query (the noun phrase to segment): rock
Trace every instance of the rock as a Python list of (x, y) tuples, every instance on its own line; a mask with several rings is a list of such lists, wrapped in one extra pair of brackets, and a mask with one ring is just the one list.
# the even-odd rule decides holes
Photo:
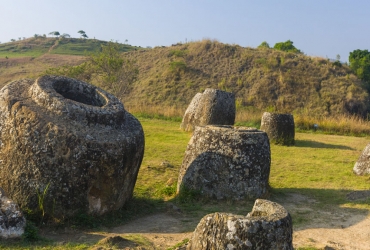
[(354, 166), (353, 171), (356, 175), (363, 175), (370, 174), (370, 142), (365, 148), (357, 161)]
[(38, 207), (38, 195), (43, 195), (45, 211), (49, 213), (53, 211), (53, 216), (58, 217), (72, 216), (79, 211), (100, 214), (121, 208), (127, 200), (131, 198), (144, 151), (144, 135), (140, 122), (125, 110), (123, 105), (117, 98), (101, 89), (87, 83), (70, 78), (53, 76), (44, 76), (35, 80), (18, 80), (7, 85), (0, 90), (0, 159), (2, 163), (0, 167), (0, 184), (20, 206), (35, 211)]
[(195, 126), (214, 125), (233, 125), (235, 121), (235, 97), (233, 93), (231, 93), (219, 90), (207, 88), (203, 93), (197, 93), (192, 100), (190, 104), (185, 112), (180, 128), (186, 131), (193, 131), (195, 128)]
[(194, 130), (193, 135), (188, 144), (179, 174), (177, 190), (178, 194), (183, 189), (199, 190), (202, 195), (219, 199), (229, 199), (238, 200), (247, 198), (252, 199), (264, 197), (267, 193), (271, 159), (270, 152), (270, 146), (268, 138), (265, 132), (253, 128), (226, 126), (216, 126), (210, 125), (208, 126), (198, 127)]
[(295, 131), (295, 127), (293, 115), (289, 114), (283, 114), (264, 112), (261, 121), (261, 129), (267, 133), (270, 140), (270, 143), (277, 144), (285, 145), (289, 146), (290, 145), (294, 145)]
[(283, 249), (288, 250), (293, 249), (292, 242), (292, 220), (290, 215), (285, 208), (278, 204), (267, 200), (256, 199), (252, 212), (245, 216), (222, 213), (215, 213), (204, 216), (194, 231), (187, 248), (189, 250), (216, 249)]
[(6, 239), (11, 238), (19, 238), (23, 235), (26, 224), (26, 220), (23, 215), (18, 206), (18, 205), (8, 198), (4, 190), (0, 187), (0, 238)]

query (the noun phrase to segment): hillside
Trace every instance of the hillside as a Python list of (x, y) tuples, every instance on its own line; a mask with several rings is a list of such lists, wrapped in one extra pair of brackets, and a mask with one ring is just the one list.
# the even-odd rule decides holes
[[(196, 92), (201, 92), (206, 88), (217, 88), (235, 93), (237, 108), (241, 110), (247, 110), (289, 112), (306, 115), (316, 115), (359, 114), (365, 117), (370, 108), (369, 97), (363, 83), (351, 71), (347, 65), (332, 62), (327, 59), (306, 56), (302, 54), (289, 53), (272, 49), (262, 48), (246, 48), (236, 45), (223, 44), (216, 41), (205, 40), (201, 41), (143, 50), (138, 47), (120, 44), (120, 51), (126, 51), (123, 56), (135, 60), (139, 70), (139, 75), (129, 95), (124, 97), (125, 107), (169, 107), (184, 111)], [(79, 39), (69, 38), (59, 39), (38, 37), (4, 44), (0, 44), (0, 87), (12, 80), (28, 77), (35, 78), (49, 68), (65, 65), (77, 65), (83, 62), (87, 53), (99, 51), (102, 44), (107, 42), (91, 39)]]
[(294, 112), (302, 114), (314, 114), (333, 115), (343, 113), (353, 113), (365, 115), (369, 107), (369, 99), (368, 94), (361, 81), (352, 73), (348, 66), (335, 64), (326, 59), (309, 57), (302, 54), (296, 54), (279, 51), (272, 49), (260, 49), (246, 48), (236, 45), (223, 44), (216, 41), (205, 40), (184, 44), (179, 44), (168, 47), (157, 47), (153, 49), (126, 53), (128, 57), (136, 60), (140, 70), (139, 77), (130, 96), (125, 102), (130, 105), (144, 104), (169, 106), (174, 105), (181, 108), (186, 108), (192, 98), (197, 92), (201, 92), (206, 88), (217, 88), (236, 93), (237, 108), (242, 109), (272, 110), (280, 112)]
[[(67, 38), (54, 38), (39, 36), (7, 43), (0, 44), (0, 87), (13, 80), (24, 78), (35, 78), (47, 69), (51, 67), (57, 67), (65, 65), (77, 65), (81, 63), (85, 60), (85, 56), (91, 53), (96, 53), (100, 51), (102, 45), (106, 45), (108, 42), (95, 39)], [(142, 48), (134, 46), (126, 44), (119, 44), (120, 50), (121, 52), (125, 52)]]

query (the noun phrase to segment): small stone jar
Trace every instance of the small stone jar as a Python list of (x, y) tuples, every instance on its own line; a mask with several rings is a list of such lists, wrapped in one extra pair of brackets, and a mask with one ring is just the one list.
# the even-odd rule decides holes
[(366, 175), (370, 174), (370, 142), (365, 148), (361, 154), (354, 166), (353, 171), (356, 175)]
[(256, 199), (252, 212), (246, 216), (223, 213), (215, 213), (204, 216), (194, 231), (187, 248), (189, 250), (224, 249), (272, 249), (293, 250), (292, 239), (293, 230), (292, 229), (292, 220), (290, 215), (285, 208), (278, 204), (267, 200)]
[(127, 200), (131, 198), (144, 151), (144, 135), (140, 122), (125, 110), (122, 103), (114, 96), (90, 84), (70, 78), (55, 76), (44, 76), (35, 80), (19, 80), (6, 85), (0, 92), (0, 184), (20, 207), (36, 211), (42, 205), (46, 213), (55, 217), (73, 216), (77, 212), (86, 212), (100, 214), (121, 208)]
[(230, 199), (235, 200), (260, 198), (265, 196), (267, 192), (271, 158), (270, 153), (270, 146), (268, 138), (265, 132), (253, 128), (241, 127), (209, 125), (207, 126), (199, 126), (194, 130), (192, 138), (188, 144), (179, 174), (177, 191), (182, 193), (183, 189), (199, 190), (202, 195), (218, 199)]
[(232, 93), (214, 89), (208, 88), (202, 93), (197, 93), (193, 98), (187, 109), (184, 114), (180, 128), (186, 131), (193, 131), (195, 128), (195, 126), (216, 125), (234, 125), (236, 109), (235, 104), (235, 95)]
[(295, 127), (293, 115), (289, 114), (283, 114), (264, 112), (261, 121), (261, 130), (266, 132), (270, 140), (270, 143), (284, 145), (288, 146), (290, 145), (294, 145), (295, 131)]

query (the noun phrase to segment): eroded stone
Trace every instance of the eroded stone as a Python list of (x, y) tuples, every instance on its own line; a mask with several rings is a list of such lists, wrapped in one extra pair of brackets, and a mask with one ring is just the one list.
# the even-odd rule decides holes
[(246, 216), (237, 215), (225, 213), (215, 213), (207, 215), (203, 217), (193, 233), (192, 237), (187, 247), (188, 250), (217, 249), (280, 249), (288, 250), (293, 249), (292, 242), (292, 220), (290, 215), (285, 208), (278, 204), (267, 200), (257, 199), (251, 212)]
[(363, 175), (370, 174), (370, 142), (365, 148), (357, 161), (354, 166), (353, 171), (356, 175)]
[(22, 236), (24, 232), (24, 229), (26, 225), (26, 220), (23, 215), (18, 206), (15, 202), (8, 198), (4, 190), (0, 187), (0, 238), (8, 239), (9, 238), (18, 238)]
[(131, 197), (140, 165), (142, 160), (144, 148), (144, 135), (140, 122), (125, 110), (122, 103), (115, 97), (101, 89), (87, 83), (65, 77), (43, 76), (35, 81), (31, 80), (19, 80), (6, 85), (0, 92), (0, 159), (2, 163), (0, 167), (0, 184), (20, 206), (33, 210), (38, 208), (38, 193), (43, 194), (45, 190), (45, 209), (53, 212), (53, 216), (67, 216), (72, 215), (79, 211), (101, 214), (118, 209)]
[(231, 93), (219, 90), (207, 88), (203, 93), (197, 93), (193, 98), (190, 104), (185, 112), (180, 128), (186, 131), (193, 131), (195, 128), (195, 126), (214, 125), (233, 125), (235, 121), (235, 97), (233, 93)]
[(180, 193), (182, 188), (186, 188), (200, 191), (202, 195), (219, 199), (223, 199), (227, 198), (235, 200), (249, 198), (251, 199), (264, 197), (267, 192), (271, 158), (270, 153), (270, 146), (268, 138), (265, 132), (253, 128), (241, 127), (208, 125), (196, 127), (192, 137), (188, 144), (179, 174), (177, 190)]
[(280, 114), (276, 113), (264, 112), (261, 121), (261, 130), (265, 131), (269, 138), (271, 143), (275, 144), (288, 145), (294, 145), (295, 131), (295, 127), (293, 115), (289, 114)]

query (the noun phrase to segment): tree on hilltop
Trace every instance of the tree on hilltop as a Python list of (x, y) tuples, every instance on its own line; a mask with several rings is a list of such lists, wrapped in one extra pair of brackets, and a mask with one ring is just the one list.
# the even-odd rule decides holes
[(63, 38), (70, 38), (70, 35), (66, 33), (64, 33), (60, 36)]
[(369, 84), (370, 84), (370, 52), (367, 50), (363, 50), (357, 49), (350, 53), (349, 57), (349, 61), (350, 67), (357, 76), (358, 77), (363, 80)]
[(57, 31), (52, 31), (54, 32), (50, 32), (49, 35), (52, 35), (57, 37), (61, 34)]
[(296, 48), (293, 44), (294, 43), (290, 40), (285, 41), (287, 42), (281, 42), (277, 43), (274, 45), (274, 49), (275, 49), (288, 52), (298, 53), (302, 53), (301, 51)]
[(260, 48), (270, 48), (269, 44), (265, 41), (264, 41), (257, 47)]
[(85, 31), (81, 30), (78, 31), (78, 33), (82, 36), (80, 37), (87, 38), (89, 37), (87, 36)]

